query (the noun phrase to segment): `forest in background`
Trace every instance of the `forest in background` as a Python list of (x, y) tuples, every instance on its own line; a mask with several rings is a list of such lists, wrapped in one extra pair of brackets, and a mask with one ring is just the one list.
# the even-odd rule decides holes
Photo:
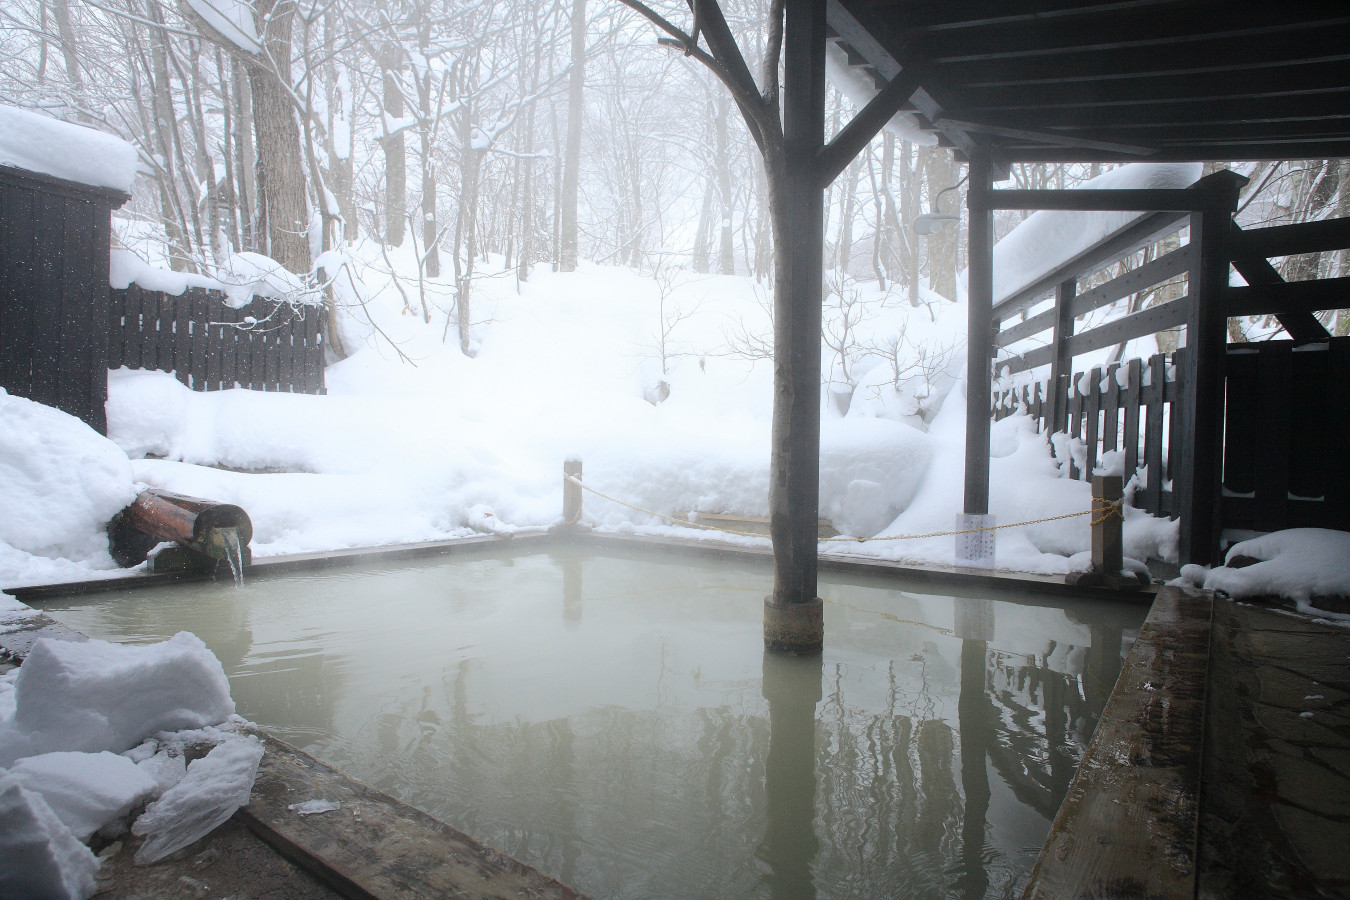
[[(127, 239), (157, 241), (172, 268), (212, 274), (234, 251), (255, 251), (304, 276), (326, 252), (363, 238), (389, 247), (410, 246), (419, 262), (420, 312), (430, 322), (432, 303), (458, 320), (461, 347), (468, 351), (473, 285), (489, 255), (523, 282), (536, 263), (571, 272), (580, 258), (654, 272), (665, 266), (767, 279), (773, 266), (767, 188), (760, 158), (726, 90), (682, 51), (658, 44), (654, 30), (624, 5), (593, 0), (252, 0), (3, 0), (0, 4), (0, 100), (115, 133), (138, 147), (146, 177), (121, 215), (140, 222)], [(964, 215), (963, 167), (946, 148), (914, 145), (883, 131), (827, 192), (827, 305), (845, 306), (849, 281), (877, 281), (881, 290), (918, 307), (925, 287), (952, 299), (964, 261), (963, 228), (947, 226), (922, 237), (909, 226), (920, 213)], [(1244, 227), (1350, 215), (1350, 160), (1305, 160), (1232, 165), (1249, 178), (1238, 220)], [(757, 0), (725, 2), (728, 22), (756, 71), (764, 54), (770, 4)], [(1101, 165), (1014, 165), (1018, 187), (1070, 187), (1101, 172)], [(1286, 280), (1350, 275), (1350, 252), (1278, 260)], [(827, 131), (838, 131), (856, 108), (833, 89), (827, 99)], [(1268, 335), (1273, 323), (1232, 321), (1233, 340)], [(1182, 287), (1167, 284), (1131, 301), (1137, 307), (1172, 298)], [(1350, 315), (1332, 312), (1322, 317), (1335, 334), (1350, 334)], [(1013, 228), (1025, 213), (1005, 213), (996, 224), (999, 235)], [(1117, 271), (1148, 261), (1153, 248), (1117, 265)], [(680, 4), (668, 4), (672, 20), (688, 14)]]

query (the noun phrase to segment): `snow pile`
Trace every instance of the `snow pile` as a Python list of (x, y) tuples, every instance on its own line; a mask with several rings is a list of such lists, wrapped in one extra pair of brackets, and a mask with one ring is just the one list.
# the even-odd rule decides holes
[(0, 505), (0, 587), (86, 577), (86, 571), (114, 568), (108, 553), (105, 526), (116, 513), (133, 501), (137, 493), (126, 453), (73, 416), (24, 398), (7, 395), (0, 387), (0, 485), (5, 499)]
[(132, 145), (115, 136), (82, 126), (63, 122), (42, 114), (0, 104), (0, 164), (92, 186), (112, 188), (129, 194), (137, 172), (138, 154)]
[[(0, 896), (89, 897), (99, 862), (85, 842), (97, 835), (112, 839), (126, 831), (126, 819), (152, 798), (156, 798), (134, 822), (132, 832), (146, 838), (137, 855), (137, 862), (152, 862), (202, 837), (247, 802), (263, 751), (259, 741), (239, 731), (248, 724), (236, 716), (224, 672), (215, 656), (193, 634), (181, 633), (168, 641), (138, 648), (97, 641), (37, 640), (23, 664), (0, 679), (0, 828)], [(185, 766), (185, 757), (197, 747), (211, 747), (206, 755)]]
[(40, 794), (27, 789), (12, 775), (0, 772), (0, 895), (18, 898), (87, 898), (95, 892), (95, 877), (99, 864), (93, 853), (63, 824)]
[(16, 707), (12, 719), (0, 724), (0, 765), (11, 765), (20, 757), (60, 750), (125, 752), (156, 732), (196, 728), (221, 722), (234, 713), (228, 682), (218, 660), (196, 636), (183, 631), (168, 641), (147, 647), (125, 646), (101, 641), (77, 642), (38, 640), (14, 680)]
[(124, 290), (134, 283), (147, 290), (180, 296), (190, 287), (196, 287), (223, 291), (226, 287), (218, 280), (194, 273), (180, 272), (154, 266), (130, 250), (113, 246), (110, 253), (110, 286), (115, 289)]
[(1274, 532), (1235, 544), (1228, 551), (1225, 566), (1210, 570), (1194, 565), (1183, 567), (1182, 576), (1192, 584), (1225, 593), (1236, 600), (1265, 596), (1280, 597), (1295, 601), (1300, 610), (1350, 622), (1350, 616), (1343, 617), (1313, 608), (1311, 598), (1350, 598), (1350, 533), (1319, 528), (1297, 528)]

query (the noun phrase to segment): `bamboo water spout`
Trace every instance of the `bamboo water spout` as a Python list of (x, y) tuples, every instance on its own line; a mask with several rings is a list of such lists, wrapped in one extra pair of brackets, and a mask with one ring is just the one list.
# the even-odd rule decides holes
[(145, 561), (151, 549), (161, 542), (174, 542), (191, 551), (213, 570), (218, 562), (229, 562), (234, 570), (251, 561), (248, 545), (254, 531), (246, 511), (237, 506), (151, 488), (141, 493), (132, 504), (121, 511), (109, 525), (110, 550), (115, 561), (121, 566), (130, 567)]

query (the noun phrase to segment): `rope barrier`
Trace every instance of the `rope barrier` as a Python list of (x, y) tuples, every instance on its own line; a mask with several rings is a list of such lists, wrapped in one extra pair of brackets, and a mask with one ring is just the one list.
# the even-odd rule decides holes
[[(1093, 497), (1093, 505), (1091, 509), (1019, 522), (1002, 524), (970, 529), (933, 532), (924, 534), (871, 537), (857, 537), (839, 536), (820, 539), (819, 542), (861, 543), (923, 539), (970, 534), (1031, 525), (1089, 515), (1100, 515), (1089, 522), (1093, 526), (1101, 524), (1113, 517), (1123, 518), (1123, 500), (1111, 501)], [(634, 505), (603, 493), (589, 486), (573, 475), (563, 476), (582, 489), (604, 499), (633, 510), (681, 525), (738, 536), (763, 538), (767, 536), (759, 533), (739, 531), (679, 518)], [(568, 525), (575, 524), (581, 514), (579, 509), (577, 516)]]

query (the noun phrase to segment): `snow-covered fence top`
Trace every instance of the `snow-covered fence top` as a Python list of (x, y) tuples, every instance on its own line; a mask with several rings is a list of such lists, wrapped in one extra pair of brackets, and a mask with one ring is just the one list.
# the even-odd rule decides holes
[(60, 121), (42, 114), (0, 104), (0, 165), (96, 187), (107, 188), (129, 194), (137, 172), (138, 154), (133, 146), (117, 137), (89, 128)]

